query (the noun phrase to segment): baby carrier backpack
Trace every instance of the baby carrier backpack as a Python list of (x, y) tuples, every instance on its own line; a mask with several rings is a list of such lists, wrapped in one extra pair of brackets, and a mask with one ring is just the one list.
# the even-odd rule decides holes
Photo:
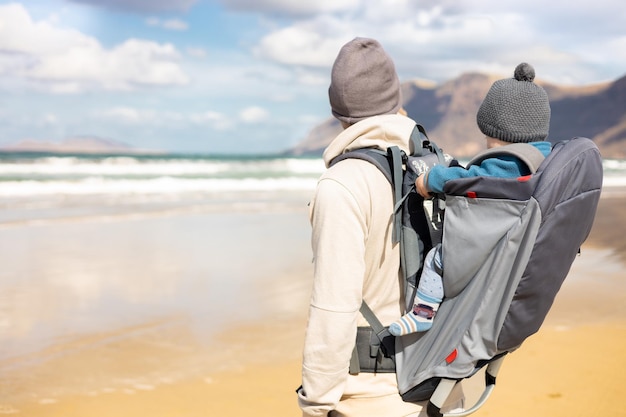
[[(413, 207), (428, 224), (428, 233), (405, 216), (401, 216), (401, 245), (407, 246), (404, 235), (417, 236), (419, 251), (409, 248), (401, 249), (402, 267), (418, 264), (421, 273), (421, 262), (429, 247), (441, 240), (444, 265), (443, 279), (445, 296), (429, 331), (392, 338), (364, 302), (361, 311), (372, 327), (382, 349), (394, 361), (400, 395), (406, 401), (429, 401), (427, 410), (429, 417), (442, 416), (440, 409), (457, 382), (472, 376), (485, 366), (485, 391), (475, 405), (464, 412), (444, 415), (466, 416), (483, 405), (494, 388), (497, 374), (505, 355), (519, 348), (525, 339), (539, 330), (581, 246), (591, 230), (602, 186), (602, 161), (597, 146), (588, 138), (575, 138), (555, 144), (549, 156), (544, 159), (537, 149), (527, 144), (513, 144), (488, 150), (474, 158), (468, 165), (477, 164), (490, 156), (513, 155), (525, 162), (532, 174), (517, 178), (477, 177), (450, 180), (444, 188), (445, 214), (442, 236), (434, 218), (418, 207)], [(420, 155), (405, 157), (405, 187), (400, 198), (396, 197), (398, 213), (406, 212), (407, 198), (416, 175), (410, 172), (413, 158), (425, 159)], [(416, 281), (405, 272), (405, 304), (411, 308)], [(432, 145), (423, 134), (420, 138), (427, 148)]]

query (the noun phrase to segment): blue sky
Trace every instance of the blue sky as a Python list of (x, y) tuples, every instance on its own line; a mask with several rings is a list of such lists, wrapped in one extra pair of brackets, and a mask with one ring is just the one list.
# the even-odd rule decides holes
[(135, 147), (180, 152), (226, 153), (267, 153), (283, 151), (302, 140), (310, 129), (330, 116), (327, 97), (330, 69), (340, 47), (356, 35), (377, 38), (395, 60), (401, 80), (421, 79), (442, 82), (472, 70), (510, 76), (515, 65), (524, 60), (536, 66), (537, 78), (559, 84), (584, 85), (616, 79), (626, 74), (626, 8), (621, 0), (584, 0), (574, 3), (562, 0), (513, 2), (498, 0), (313, 0), (31, 0), (20, 2), (0, 2), (0, 146), (27, 139), (54, 142), (77, 136), (99, 137), (123, 142)]

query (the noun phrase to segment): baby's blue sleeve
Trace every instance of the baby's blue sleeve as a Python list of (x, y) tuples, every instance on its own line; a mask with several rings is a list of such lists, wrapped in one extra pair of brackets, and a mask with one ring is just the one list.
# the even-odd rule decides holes
[(503, 157), (502, 159), (496, 158), (491, 158), (484, 161), (480, 166), (472, 165), (467, 169), (458, 166), (448, 167), (440, 165), (435, 166), (429, 171), (426, 183), (427, 188), (433, 193), (443, 193), (443, 189), (446, 182), (454, 179), (484, 176), (500, 177), (504, 178), (520, 176), (525, 164), (513, 157)]
[(479, 176), (488, 174), (484, 169), (479, 166), (472, 166), (468, 169), (461, 167), (447, 167), (440, 165), (436, 165), (428, 172), (427, 183), (427, 187), (431, 193), (443, 193), (443, 187), (447, 181), (460, 178), (465, 178)]

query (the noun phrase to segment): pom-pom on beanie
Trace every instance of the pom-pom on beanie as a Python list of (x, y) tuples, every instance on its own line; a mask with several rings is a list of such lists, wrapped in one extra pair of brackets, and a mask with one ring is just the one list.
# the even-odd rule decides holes
[(508, 142), (532, 142), (545, 140), (549, 132), (551, 110), (547, 94), (542, 87), (534, 83), (535, 73), (533, 66), (526, 63), (520, 63), (515, 69), (513, 78), (496, 81), (491, 87), (477, 113), (477, 123), (482, 133), (488, 136)]
[(357, 37), (342, 47), (333, 65), (331, 75), (331, 82), (328, 92), (332, 113), (338, 120), (351, 124), (372, 116), (397, 113), (401, 107), (401, 100), (400, 85), (393, 61), (376, 40)]

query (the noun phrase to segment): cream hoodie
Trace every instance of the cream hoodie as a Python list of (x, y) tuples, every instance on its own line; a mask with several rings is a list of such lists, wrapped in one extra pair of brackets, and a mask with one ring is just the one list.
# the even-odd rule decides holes
[[(363, 298), (385, 326), (399, 318), (402, 313), (399, 246), (391, 244), (393, 197), (390, 184), (378, 169), (367, 161), (348, 159), (329, 168), (320, 179), (310, 207), (310, 219), (312, 227), (312, 247), (314, 259), (314, 279), (303, 355), (302, 382), (303, 388), (299, 393), (299, 404), (305, 416), (326, 416), (330, 410), (336, 410), (334, 415), (357, 416), (377, 415), (398, 416), (419, 412), (423, 405), (403, 402), (398, 393), (395, 374), (380, 374), (364, 373), (354, 376), (348, 374), (349, 361), (355, 343), (357, 326), (369, 325), (358, 311)], [(416, 123), (409, 118), (398, 114), (372, 117), (351, 126), (336, 137), (323, 154), (327, 168), (333, 158), (345, 152), (360, 148), (373, 147), (385, 150), (394, 144), (408, 153), (410, 135)]]

